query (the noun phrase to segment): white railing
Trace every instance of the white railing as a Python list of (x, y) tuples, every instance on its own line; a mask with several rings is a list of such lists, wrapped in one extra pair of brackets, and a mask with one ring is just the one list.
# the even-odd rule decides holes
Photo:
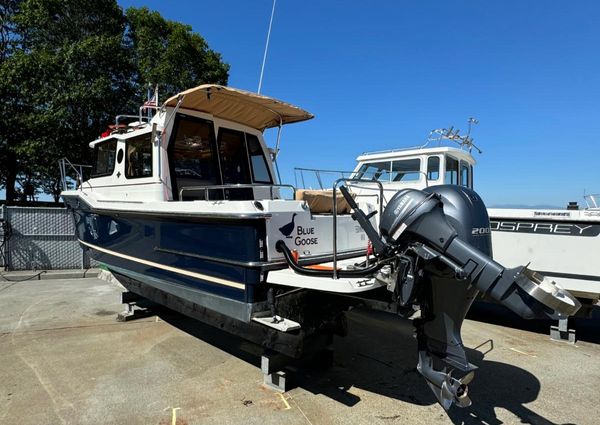
[(591, 194), (589, 195), (585, 195), (584, 198), (587, 204), (588, 209), (600, 209), (600, 194)]
[(84, 174), (84, 169), (90, 169), (93, 167), (90, 165), (74, 164), (70, 162), (67, 158), (63, 158), (59, 160), (59, 165), (61, 176), (61, 182), (63, 191), (70, 190), (69, 179), (74, 180), (75, 185), (75, 189), (80, 189), (84, 181), (91, 186), (85, 179)]
[(270, 200), (277, 199), (274, 193), (274, 189), (287, 188), (292, 190), (293, 199), (295, 199), (296, 189), (293, 185), (287, 184), (227, 184), (223, 185), (216, 185), (194, 186), (188, 186), (179, 190), (179, 199), (183, 201), (183, 194), (187, 191), (204, 191), (204, 200), (210, 200), (209, 195), (210, 191), (217, 190), (223, 191), (228, 190), (253, 189), (258, 188), (268, 188), (270, 192)]
[[(366, 183), (366, 181), (362, 179), (355, 179), (350, 177), (348, 178), (340, 178), (335, 181), (332, 188), (332, 207), (333, 217), (332, 221), (333, 229), (333, 236), (332, 240), (333, 244), (333, 279), (338, 279), (337, 262), (338, 255), (337, 250), (337, 192), (338, 186), (342, 183), (347, 183), (355, 184)], [(378, 187), (379, 192), (378, 201), (379, 209), (376, 213), (383, 214), (383, 185), (378, 181), (370, 181), (369, 179), (368, 183), (375, 183)], [(367, 261), (368, 259), (368, 252), (367, 254)]]
[(334, 181), (341, 178), (351, 177), (355, 171), (345, 171), (337, 170), (319, 169), (295, 167), (294, 172), (295, 186), (305, 189), (312, 188), (310, 183), (316, 183), (319, 189), (323, 190), (331, 188)]

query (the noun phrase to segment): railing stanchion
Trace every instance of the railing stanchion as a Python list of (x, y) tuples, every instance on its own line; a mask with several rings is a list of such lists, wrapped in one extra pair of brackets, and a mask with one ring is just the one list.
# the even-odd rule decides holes
[(333, 216), (333, 279), (336, 280), (338, 279), (337, 266), (337, 197), (336, 193), (337, 185), (338, 181), (335, 181), (333, 188), (333, 204), (332, 208)]

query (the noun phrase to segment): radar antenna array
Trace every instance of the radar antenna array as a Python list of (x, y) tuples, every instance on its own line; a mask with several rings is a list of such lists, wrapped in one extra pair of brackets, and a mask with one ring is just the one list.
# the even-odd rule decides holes
[(466, 135), (460, 135), (460, 129), (454, 129), (454, 125), (447, 128), (434, 129), (430, 132), (426, 142), (432, 142), (437, 141), (441, 143), (442, 140), (448, 140), (456, 143), (462, 148), (466, 148), (470, 153), (474, 147), (481, 155), (482, 151), (474, 143), (474, 139), (470, 136), (472, 127), (480, 122), (475, 118), (471, 116), (468, 120), (468, 131)]

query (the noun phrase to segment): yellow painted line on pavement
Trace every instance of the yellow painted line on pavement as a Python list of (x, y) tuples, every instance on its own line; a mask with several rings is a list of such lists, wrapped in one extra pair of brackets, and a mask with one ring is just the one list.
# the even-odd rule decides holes
[(290, 410), (291, 408), (291, 407), (285, 397), (281, 393), (277, 393), (285, 405), (287, 407), (283, 410)]
[(537, 358), (537, 355), (536, 355), (521, 351), (517, 349), (510, 347), (509, 349), (520, 354), (528, 356), (533, 358)]
[(171, 425), (176, 425), (176, 420), (177, 416), (176, 411), (181, 409), (178, 407), (176, 408), (172, 408), (172, 418)]

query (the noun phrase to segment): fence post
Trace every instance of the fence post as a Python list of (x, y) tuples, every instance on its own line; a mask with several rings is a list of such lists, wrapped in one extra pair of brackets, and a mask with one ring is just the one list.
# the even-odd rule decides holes
[(9, 208), (5, 205), (3, 205), (3, 215), (8, 231), (9, 237), (5, 241), (4, 249), (5, 257), (5, 265), (4, 263), (5, 270), (11, 270), (11, 265), (12, 261), (11, 256), (11, 241), (10, 241), (12, 233), (11, 228), (11, 208)]
[[(2, 240), (0, 241), (1, 249), (0, 254), (2, 254), (2, 258), (0, 258), (2, 262), (1, 266), (4, 270), (8, 270), (8, 250), (7, 241), (5, 240), (6, 236), (5, 229), (6, 228), (2, 227)], [(8, 224), (7, 220), (6, 205), (4, 204), (0, 206), (0, 225), (4, 220)]]
[(81, 254), (82, 252), (81, 259), (81, 267), (82, 269), (86, 269), (89, 268), (89, 261), (85, 261), (88, 260), (87, 257), (86, 251), (80, 243)]

